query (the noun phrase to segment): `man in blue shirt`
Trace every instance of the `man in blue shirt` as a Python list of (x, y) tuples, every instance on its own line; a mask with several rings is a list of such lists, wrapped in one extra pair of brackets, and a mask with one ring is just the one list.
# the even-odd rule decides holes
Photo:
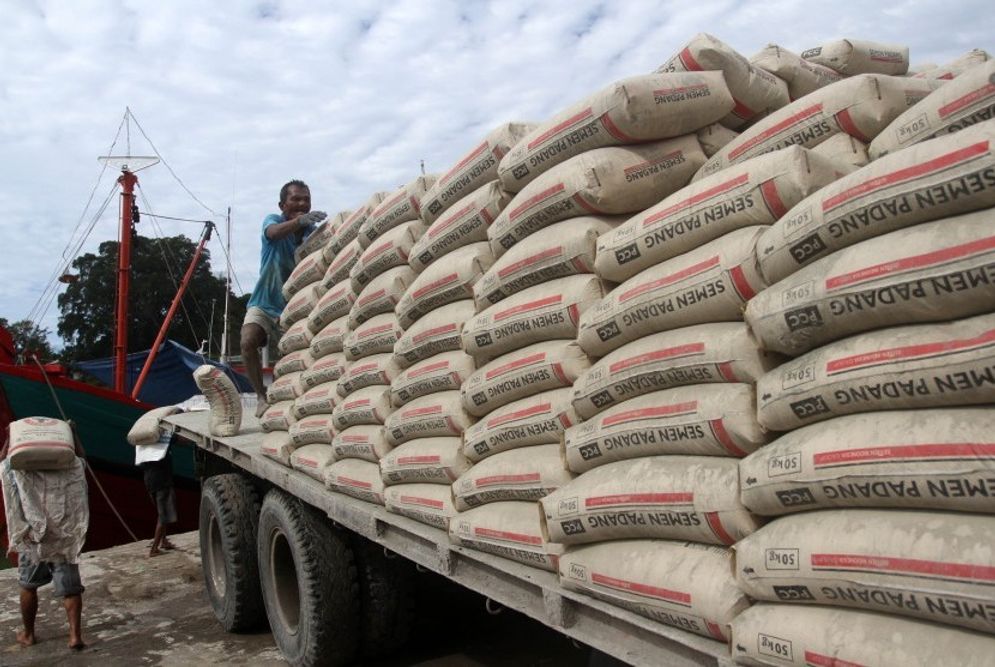
[(261, 239), (262, 243), (259, 279), (251, 295), (241, 333), (240, 347), (247, 374), (258, 398), (256, 415), (260, 417), (267, 407), (259, 348), (280, 337), (279, 318), (286, 304), (281, 289), (293, 270), (295, 264), (294, 253), (305, 237), (315, 229), (315, 225), (327, 216), (321, 211), (311, 212), (311, 201), (309, 187), (301, 180), (292, 180), (281, 188), (279, 206), (281, 213), (268, 215), (263, 221)]

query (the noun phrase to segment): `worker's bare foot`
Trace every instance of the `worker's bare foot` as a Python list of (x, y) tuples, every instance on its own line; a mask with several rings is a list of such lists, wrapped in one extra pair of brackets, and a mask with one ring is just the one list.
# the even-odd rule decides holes
[(162, 555), (163, 552), (158, 548), (151, 548), (148, 557), (151, 558), (161, 555)]
[(72, 650), (77, 651), (81, 651), (86, 648), (86, 645), (81, 638), (77, 638), (73, 639), (71, 638), (67, 646)]
[(176, 548), (174, 544), (169, 541), (164, 537), (159, 547), (163, 550), (175, 550)]
[(17, 641), (20, 645), (24, 647), (28, 647), (34, 645), (36, 642), (35, 636), (26, 632), (23, 630), (17, 633)]

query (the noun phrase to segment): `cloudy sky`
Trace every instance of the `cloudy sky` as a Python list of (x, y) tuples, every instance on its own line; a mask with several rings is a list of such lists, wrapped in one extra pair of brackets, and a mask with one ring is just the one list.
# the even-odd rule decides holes
[[(0, 230), (4, 239), (0, 264), (0, 318), (24, 319), (71, 256), (62, 257), (102, 169), (95, 158), (107, 152), (128, 105), (170, 167), (221, 223), (229, 205), (233, 211), (232, 257), (239, 286), (251, 291), (258, 271), (259, 224), (266, 213), (275, 212), (279, 185), (293, 177), (311, 184), (314, 207), (331, 213), (360, 205), (373, 191), (395, 189), (418, 174), (421, 159), (429, 172), (442, 171), (492, 127), (507, 120), (540, 120), (616, 79), (649, 71), (669, 58), (695, 33), (707, 30), (748, 56), (770, 42), (798, 51), (830, 39), (846, 36), (909, 44), (913, 64), (948, 61), (975, 46), (995, 50), (995, 22), (989, 0), (922, 0), (805, 2), (784, 0), (610, 0), (504, 0), (500, 2), (425, 0), (331, 2), (266, 0), (253, 2), (78, 0), (0, 0)], [(162, 164), (139, 174), (154, 213), (200, 219), (212, 214), (182, 190)], [(113, 201), (82, 248), (83, 253), (117, 236)], [(162, 233), (196, 236), (199, 229), (187, 223), (160, 221)], [(130, 136), (133, 155), (152, 151), (134, 126)], [(114, 176), (107, 171), (97, 190), (94, 206), (106, 198)], [(39, 323), (55, 331), (58, 312), (53, 302)], [(210, 245), (216, 270), (225, 267), (220, 239)], [(152, 237), (156, 231), (144, 220), (139, 232)]]

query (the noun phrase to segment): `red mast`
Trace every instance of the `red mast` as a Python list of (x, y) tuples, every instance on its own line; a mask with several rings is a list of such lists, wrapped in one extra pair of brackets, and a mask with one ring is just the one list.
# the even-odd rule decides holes
[(127, 325), (128, 315), (128, 296), (130, 284), (131, 251), (132, 229), (133, 224), (134, 186), (138, 180), (125, 164), (118, 180), (122, 187), (121, 199), (120, 226), (116, 313), (114, 390), (121, 393), (126, 393), (126, 362), (128, 329)]

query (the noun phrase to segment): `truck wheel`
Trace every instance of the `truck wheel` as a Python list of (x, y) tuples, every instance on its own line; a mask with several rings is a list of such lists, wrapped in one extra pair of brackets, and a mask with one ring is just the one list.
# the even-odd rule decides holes
[(265, 615), (259, 581), (255, 538), (260, 502), (254, 487), (244, 478), (236, 473), (212, 476), (203, 482), (199, 515), (199, 536), (202, 568), (207, 594), (216, 617), (226, 631), (238, 633), (257, 629), (265, 625)]
[(381, 546), (359, 537), (354, 542), (359, 574), (362, 628), (361, 633), (363, 658), (373, 658), (390, 655), (406, 644), (410, 636), (414, 615), (413, 570), (406, 561), (399, 557), (389, 558)]
[(359, 649), (360, 607), (356, 565), (348, 537), (344, 532), (333, 528), (325, 517), (296, 500), (275, 489), (266, 494), (260, 514), (258, 532), (258, 556), (265, 609), (276, 644), (290, 665), (343, 665), (352, 663)]

